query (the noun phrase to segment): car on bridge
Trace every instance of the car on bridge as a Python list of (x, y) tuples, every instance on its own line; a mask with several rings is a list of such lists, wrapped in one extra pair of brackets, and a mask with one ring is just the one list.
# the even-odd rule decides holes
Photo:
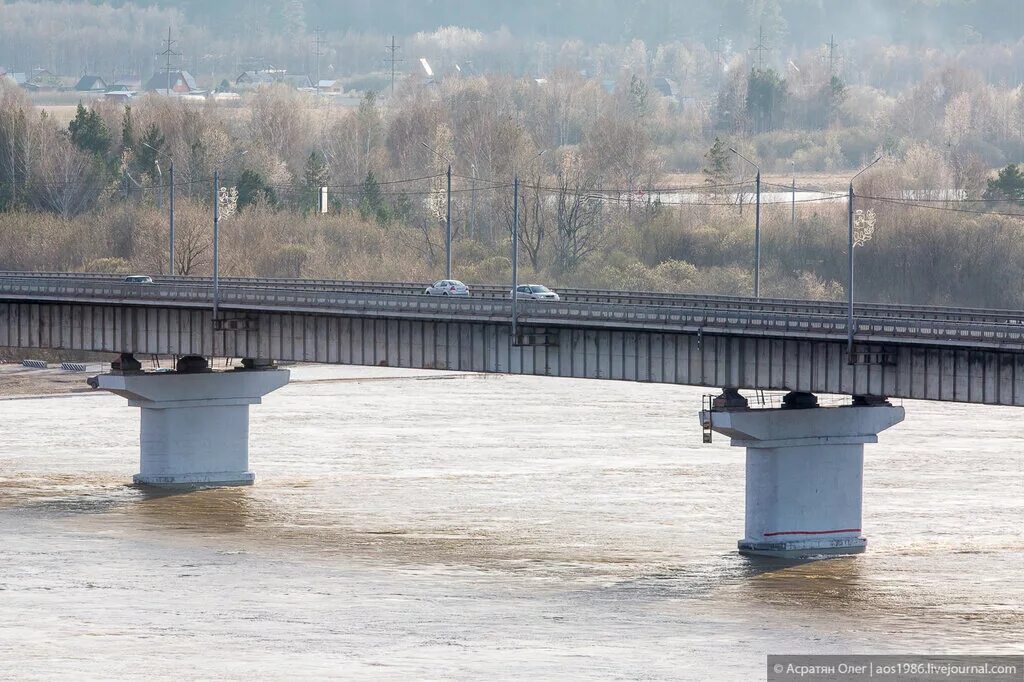
[(517, 299), (553, 301), (560, 301), (559, 295), (555, 292), (542, 285), (534, 284), (519, 285), (515, 290)]
[(135, 284), (154, 284), (152, 277), (143, 275), (128, 275), (122, 280), (126, 283)]
[(469, 289), (467, 285), (457, 280), (448, 279), (437, 281), (425, 289), (425, 294), (433, 296), (469, 296)]

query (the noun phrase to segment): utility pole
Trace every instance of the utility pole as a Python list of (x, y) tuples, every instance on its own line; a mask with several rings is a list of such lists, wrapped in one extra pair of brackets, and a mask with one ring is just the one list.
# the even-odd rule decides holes
[(722, 75), (722, 67), (724, 60), (724, 50), (722, 32), (723, 27), (719, 25), (713, 45), (713, 49), (711, 51), (716, 69), (716, 80)]
[(760, 299), (760, 276), (761, 252), (760, 217), (761, 195), (761, 171), (759, 165), (755, 163), (740, 153), (734, 148), (729, 148), (730, 151), (751, 165), (756, 169), (756, 180), (755, 236), (754, 281), (754, 293), (755, 299)]
[(513, 232), (512, 237), (512, 304), (511, 325), (512, 341), (513, 345), (518, 345), (517, 327), (518, 277), (518, 222), (519, 212), (518, 207), (519, 177), (517, 172), (514, 178)]
[[(159, 156), (163, 156), (168, 159), (169, 163), (169, 267), (168, 274), (174, 275), (174, 205), (175, 192), (174, 181), (174, 162), (173, 157), (142, 141), (142, 144), (150, 149)], [(159, 158), (155, 158), (155, 164), (160, 177), (161, 187), (161, 209), (162, 207), (162, 174), (159, 163)]]
[(754, 287), (755, 299), (760, 299), (760, 278), (761, 246), (760, 214), (761, 210), (761, 172), (758, 166), (756, 177), (756, 197), (755, 220), (755, 278)]
[(397, 51), (401, 49), (401, 46), (396, 44), (394, 35), (392, 34), (390, 46), (386, 46), (386, 48), (390, 54), (387, 61), (390, 63), (391, 79), (391, 86), (390, 90), (392, 97), (394, 93), (395, 75), (396, 64), (405, 60), (397, 57)]
[(219, 170), (215, 167), (213, 175), (213, 200), (214, 204), (213, 219), (213, 276), (212, 280), (213, 286), (213, 320), (214, 330), (217, 329), (219, 298)]
[[(218, 325), (219, 301), (219, 188), (219, 165), (214, 167), (213, 178), (214, 186), (213, 239), (213, 321), (214, 331), (216, 331)], [(249, 152), (245, 150), (229, 158), (239, 158)], [(225, 164), (226, 160), (221, 162)]]
[(759, 34), (758, 41), (755, 47), (750, 50), (757, 53), (757, 66), (758, 70), (762, 70), (763, 66), (763, 59), (764, 53), (769, 50), (764, 43), (763, 34), (763, 27), (759, 26)]
[(853, 309), (854, 293), (854, 193), (853, 180), (877, 163), (882, 158), (879, 156), (851, 178), (848, 190), (848, 281), (847, 285), (848, 293), (848, 307), (847, 316), (848, 338), (847, 348), (848, 362), (852, 364), (852, 351), (854, 331), (854, 313)]
[(796, 192), (795, 183), (795, 164), (791, 162), (792, 179), (791, 210), (791, 227), (795, 227), (795, 190)]
[(452, 246), (451, 241), (452, 237), (451, 222), (451, 203), (452, 181), (452, 166), (450, 160), (447, 166), (446, 217), (446, 279), (451, 279), (452, 261)]
[(318, 27), (314, 29), (315, 43), (315, 67), (316, 89), (317, 102), (319, 103), (321, 94), (320, 87), (320, 57), (322, 53), (320, 48), (321, 42), (321, 36), (322, 30)]
[(446, 177), (447, 181), (446, 198), (446, 218), (445, 222), (446, 226), (445, 234), (446, 254), (446, 279), (451, 279), (452, 262), (451, 241), (451, 196), (452, 164), (451, 159), (447, 156), (442, 154), (424, 142), (420, 142), (422, 146), (435, 155), (447, 162), (447, 166)]
[(475, 164), (471, 163), (472, 178), (471, 179), (471, 199), (470, 222), (468, 232), (471, 239), (475, 238), (477, 236), (476, 225), (476, 173), (477, 173)]
[(829, 69), (830, 77), (835, 75), (834, 63), (835, 59), (835, 49), (837, 46), (834, 39), (834, 34), (830, 36), (830, 40), (827, 45), (828, 49)]
[(173, 276), (175, 272), (174, 248), (175, 244), (174, 239), (174, 199), (175, 195), (174, 178), (174, 164), (172, 158), (169, 164), (169, 257), (170, 265), (169, 274)]
[(171, 58), (181, 55), (173, 50), (173, 46), (177, 41), (171, 40), (171, 28), (168, 26), (168, 36), (165, 42), (166, 46), (164, 50), (157, 55), (165, 57), (166, 87), (165, 95), (170, 96), (171, 88)]

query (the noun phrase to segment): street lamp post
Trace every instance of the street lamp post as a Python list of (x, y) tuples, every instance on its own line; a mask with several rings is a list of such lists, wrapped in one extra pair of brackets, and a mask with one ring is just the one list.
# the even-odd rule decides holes
[[(213, 314), (214, 329), (216, 330), (219, 317), (219, 168), (215, 167), (213, 175), (214, 188), (213, 233)], [(230, 158), (231, 159), (243, 156), (249, 151), (245, 150)], [(225, 159), (220, 163), (224, 163), (229, 159)]]
[(468, 232), (471, 239), (480, 237), (479, 236), (476, 224), (476, 177), (477, 173), (475, 164), (471, 163), (472, 180), (471, 181), (471, 196), (470, 223)]
[(729, 148), (729, 150), (751, 165), (756, 169), (756, 181), (755, 179), (756, 193), (755, 224), (755, 248), (754, 271), (754, 293), (755, 299), (760, 299), (760, 276), (761, 250), (760, 227), (761, 185), (761, 174), (760, 167), (755, 163), (740, 153), (734, 148)]
[(511, 328), (513, 345), (518, 345), (517, 327), (518, 277), (518, 248), (519, 184), (519, 177), (517, 172), (514, 177), (513, 187), (514, 191), (513, 216), (512, 245), (512, 281)]
[(848, 363), (852, 361), (852, 354), (854, 330), (854, 223), (854, 193), (853, 180), (866, 171), (881, 160), (880, 156), (863, 168), (850, 179), (848, 191), (848, 281), (847, 285), (848, 295), (847, 328), (848, 333), (847, 354)]
[(446, 177), (447, 181), (446, 198), (446, 234), (445, 238), (446, 250), (446, 279), (451, 279), (452, 275), (451, 229), (451, 199), (452, 167), (451, 159), (435, 150), (424, 142), (420, 142), (422, 146), (447, 162), (447, 166)]
[(796, 201), (795, 194), (796, 189), (795, 182), (795, 163), (791, 161), (792, 182), (791, 199), (791, 227), (795, 227), (795, 205)]
[(214, 204), (213, 211), (213, 276), (212, 280), (213, 290), (213, 320), (214, 328), (216, 331), (219, 311), (219, 193), (219, 170), (215, 167), (213, 175), (213, 200)]
[[(514, 193), (513, 216), (512, 245), (512, 283), (511, 328), (513, 345), (518, 345), (517, 325), (518, 307), (518, 285), (519, 281), (518, 274), (519, 228), (519, 180), (518, 169), (514, 174), (514, 181), (513, 185)], [(547, 149), (541, 151), (529, 160), (530, 164), (545, 154)]]
[(451, 224), (451, 211), (452, 171), (452, 166), (450, 162), (447, 164), (446, 179), (446, 256), (446, 279), (450, 279), (452, 275), (452, 246), (451, 241), (452, 237)]
[[(173, 276), (175, 272), (174, 249), (175, 245), (174, 236), (174, 200), (175, 196), (174, 177), (174, 161), (172, 157), (144, 142), (141, 143), (150, 149), (158, 155), (167, 158), (169, 162), (169, 268), (168, 273)], [(158, 172), (161, 176), (161, 185), (162, 183), (162, 173), (160, 173), (159, 160), (155, 160)]]

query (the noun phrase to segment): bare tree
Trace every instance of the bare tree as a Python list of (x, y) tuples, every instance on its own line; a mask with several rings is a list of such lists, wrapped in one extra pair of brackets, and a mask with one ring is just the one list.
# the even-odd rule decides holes
[(66, 221), (90, 207), (105, 188), (102, 177), (97, 171), (95, 159), (76, 148), (65, 135), (54, 135), (45, 143), (38, 173), (33, 182), (33, 195), (37, 203), (43, 207), (56, 213)]
[(601, 220), (601, 203), (593, 194), (598, 179), (585, 166), (576, 150), (570, 150), (563, 155), (557, 172), (556, 219), (557, 234), (555, 241), (556, 260), (559, 268), (566, 273), (576, 269), (583, 260), (602, 245), (604, 232)]

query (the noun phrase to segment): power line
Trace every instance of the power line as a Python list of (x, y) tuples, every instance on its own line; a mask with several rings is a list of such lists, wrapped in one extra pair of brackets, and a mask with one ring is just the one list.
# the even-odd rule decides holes
[(883, 197), (879, 197), (860, 195), (856, 198), (877, 201), (890, 204), (934, 210), (988, 216), (1010, 217), (1017, 218), (1024, 218), (1024, 213), (1013, 213), (993, 211), (983, 211), (972, 209), (964, 209), (947, 206), (943, 206), (931, 204), (924, 204), (908, 201)]

